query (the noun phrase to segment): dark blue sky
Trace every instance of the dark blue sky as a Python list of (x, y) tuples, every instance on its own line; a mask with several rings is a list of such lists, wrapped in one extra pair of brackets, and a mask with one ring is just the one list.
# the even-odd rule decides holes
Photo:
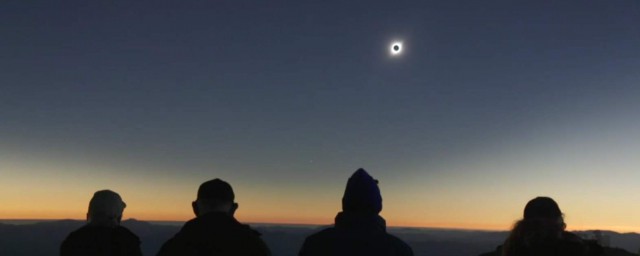
[[(472, 168), (450, 172), (445, 166), (496, 151), (509, 152), (539, 140), (553, 140), (566, 134), (593, 135), (585, 126), (614, 122), (612, 126), (625, 128), (637, 117), (640, 97), (640, 2), (636, 1), (429, 1), (401, 2), (379, 1), (268, 2), (208, 1), (2, 1), (0, 14), (0, 153), (20, 159), (24, 156), (91, 165), (127, 166), (126, 170), (105, 168), (116, 175), (136, 174), (149, 177), (224, 176), (253, 185), (280, 186), (295, 191), (309, 182), (320, 188), (326, 183), (342, 182), (354, 168), (362, 166), (401, 188), (405, 178), (451, 177), (467, 182)], [(393, 40), (402, 40), (406, 50), (400, 58), (390, 58), (387, 49)]]

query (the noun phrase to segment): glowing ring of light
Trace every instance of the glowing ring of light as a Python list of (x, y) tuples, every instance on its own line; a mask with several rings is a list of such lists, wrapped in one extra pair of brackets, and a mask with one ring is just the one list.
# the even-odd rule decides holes
[(397, 55), (401, 54), (403, 49), (402, 44), (402, 42), (395, 42), (391, 44), (390, 49), (390, 54), (393, 55)]

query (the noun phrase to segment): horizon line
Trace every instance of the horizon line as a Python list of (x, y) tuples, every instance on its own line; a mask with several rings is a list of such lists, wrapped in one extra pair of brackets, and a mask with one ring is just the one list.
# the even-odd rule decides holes
[[(388, 225), (387, 227), (395, 228), (432, 229), (452, 230), (471, 231), (509, 231), (504, 229), (489, 229), (454, 227), (428, 226), (420, 226), (398, 225)], [(62, 218), (1, 218), (0, 222), (5, 221), (14, 221), (37, 222), (48, 222), (69, 220), (74, 221), (86, 221), (86, 219)], [(316, 223), (309, 223), (287, 222), (263, 222), (247, 221), (242, 223), (246, 224), (265, 225), (280, 225), (303, 226), (329, 226), (334, 224), (332, 223), (326, 223), (322, 224)], [(129, 220), (141, 221), (142, 222), (154, 222), (158, 223), (167, 222), (180, 222), (184, 223), (190, 220), (158, 220), (146, 219), (132, 218), (122, 219), (122, 222)]]
[[(488, 228), (484, 229), (480, 228), (448, 227), (438, 226), (419, 226), (397, 225), (388, 225), (388, 227), (393, 228), (422, 229), (451, 230), (468, 231), (491, 232), (509, 232), (509, 229), (494, 229)], [(14, 221), (37, 222), (48, 222), (69, 220), (74, 221), (78, 221), (82, 222), (87, 220), (86, 219), (58, 218), (25, 219), (16, 218), (0, 218), (0, 223), (4, 221)], [(264, 225), (279, 225), (302, 226), (316, 226), (321, 227), (334, 225), (331, 223), (324, 224), (312, 223), (297, 223), (275, 222), (254, 222), (248, 221), (243, 224)], [(624, 231), (609, 229), (586, 228), (588, 229), (575, 229), (569, 230), (574, 232), (603, 231), (609, 231), (624, 234), (629, 234), (631, 233), (640, 234), (640, 232), (634, 231)], [(167, 222), (179, 222), (183, 223), (189, 220), (155, 220), (131, 218), (128, 218), (121, 221), (131, 220), (145, 222), (154, 222), (158, 223)]]

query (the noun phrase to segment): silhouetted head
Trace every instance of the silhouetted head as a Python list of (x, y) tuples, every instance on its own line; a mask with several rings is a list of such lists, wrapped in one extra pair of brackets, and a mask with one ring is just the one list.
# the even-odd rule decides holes
[(110, 190), (103, 190), (95, 192), (90, 202), (87, 215), (87, 219), (92, 225), (116, 226), (120, 223), (124, 209), (126, 205), (122, 200), (120, 195)]
[(196, 216), (200, 216), (209, 212), (221, 212), (233, 215), (238, 208), (238, 204), (234, 202), (235, 195), (231, 186), (225, 181), (215, 178), (217, 179), (210, 180), (201, 184), (198, 190), (197, 199), (192, 204), (193, 210)]
[(343, 211), (350, 212), (354, 212), (373, 213), (378, 214), (382, 209), (382, 199), (377, 180), (370, 176), (364, 169), (360, 168), (349, 178), (342, 201), (342, 205)]
[(536, 197), (528, 202), (525, 207), (523, 215), (523, 219), (516, 222), (509, 236), (505, 242), (503, 249), (503, 256), (521, 255), (519, 252), (535, 250), (551, 244), (555, 243), (561, 239), (566, 226), (563, 219), (563, 215), (557, 203), (552, 199), (548, 197)]
[(562, 213), (558, 205), (552, 198), (546, 197), (536, 197), (528, 202), (524, 210), (524, 219), (550, 219), (554, 220), (562, 218)]

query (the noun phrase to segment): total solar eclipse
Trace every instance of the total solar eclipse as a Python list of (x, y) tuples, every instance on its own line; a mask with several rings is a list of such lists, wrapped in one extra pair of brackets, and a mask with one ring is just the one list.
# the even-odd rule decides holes
[(402, 53), (402, 43), (400, 42), (393, 42), (390, 47), (390, 51), (391, 55), (398, 55)]

